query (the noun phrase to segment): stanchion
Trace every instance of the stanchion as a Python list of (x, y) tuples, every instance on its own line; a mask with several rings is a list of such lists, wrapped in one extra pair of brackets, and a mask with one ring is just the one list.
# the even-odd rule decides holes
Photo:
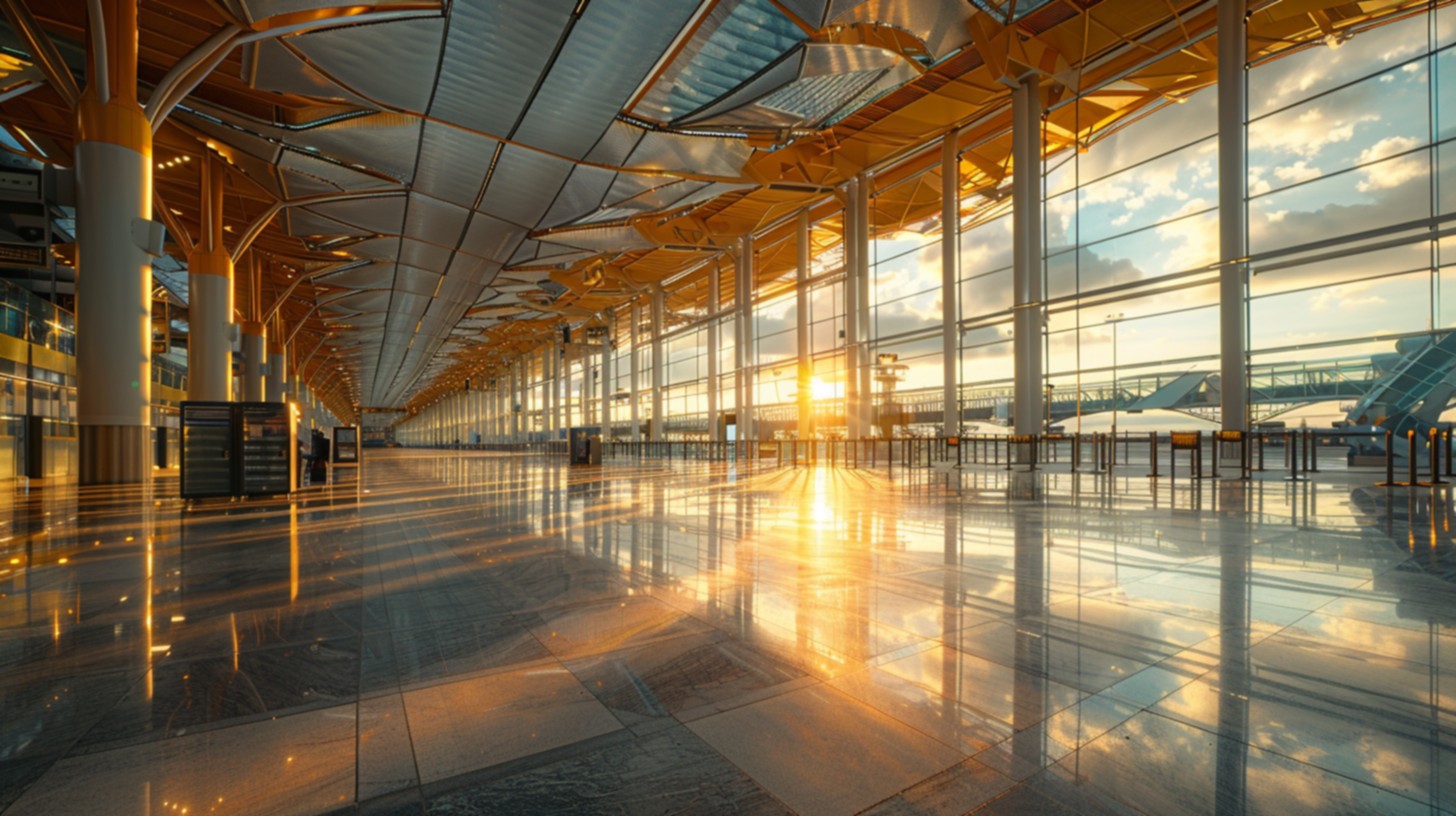
[(1393, 431), (1387, 430), (1385, 436), (1386, 477), (1384, 482), (1377, 483), (1377, 486), (1399, 486), (1394, 479)]
[(1407, 430), (1408, 450), (1408, 480), (1407, 484), (1410, 486), (1425, 486), (1418, 479), (1418, 472), (1416, 458), (1416, 435), (1414, 430)]
[(1434, 485), (1446, 484), (1446, 480), (1440, 479), (1438, 449), (1439, 431), (1434, 427), (1429, 430), (1428, 453), (1430, 464), (1430, 479), (1429, 484)]
[(1318, 460), (1318, 453), (1317, 436), (1313, 430), (1306, 430), (1306, 447), (1308, 451), (1308, 457), (1306, 471), (1315, 473), (1319, 473)]
[[(1290, 475), (1285, 477), (1285, 481), (1296, 482), (1307, 481), (1307, 479), (1299, 474), (1300, 453), (1298, 446), (1302, 434), (1287, 434), (1286, 444), (1291, 446), (1288, 457), (1290, 468)], [(1306, 460), (1308, 455), (1306, 446), (1304, 453)]]

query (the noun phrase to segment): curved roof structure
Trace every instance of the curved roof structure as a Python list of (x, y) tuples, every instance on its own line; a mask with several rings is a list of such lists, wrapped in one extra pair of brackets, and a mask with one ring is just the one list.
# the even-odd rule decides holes
[[(1088, 145), (1127, 120), (1214, 82), (1216, 3), (1184, 0), (423, 0), (344, 5), (331, 0), (149, 0), (141, 5), (141, 70), (149, 107), (176, 104), (157, 134), (156, 195), (180, 256), (201, 218), (196, 158), (215, 151), (229, 163), (226, 224), (239, 249), (238, 302), (245, 314), (281, 300), (280, 316), (297, 334), (304, 375), (340, 417), (353, 408), (414, 406), (535, 346), (561, 322), (581, 324), (667, 284), (670, 312), (700, 307), (708, 263), (720, 264), (725, 293), (733, 287), (729, 247), (743, 234), (758, 236), (760, 283), (777, 279), (793, 264), (792, 218), (805, 207), (830, 228), (814, 232), (818, 252), (837, 245), (838, 185), (864, 171), (875, 174), (875, 229), (895, 229), (938, 216), (940, 187), (934, 142), (950, 131), (960, 134), (962, 200), (993, 205), (1010, 171), (1009, 78), (1041, 74), (1048, 152)], [(1423, 0), (1250, 2), (1251, 60), (1265, 59), (1427, 7)], [(42, 60), (12, 28), (1, 43), (18, 67), (1, 80), (4, 120), (37, 159), (66, 162), (75, 121), (60, 90), (36, 81)], [(8, 15), (32, 14), (78, 74), (84, 72), (85, 3), (8, 0)]]

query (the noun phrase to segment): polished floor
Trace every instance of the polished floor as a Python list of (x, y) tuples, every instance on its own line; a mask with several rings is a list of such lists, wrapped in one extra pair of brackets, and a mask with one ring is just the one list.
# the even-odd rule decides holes
[(39, 485), (4, 492), (0, 592), (0, 808), (7, 814), (620, 813), (1263, 813), (1456, 813), (1456, 662), (1456, 553), (1448, 489), (1375, 489), (1371, 475), (1327, 472), (1313, 481), (1198, 482), (967, 468), (963, 473), (771, 468), (676, 462), (570, 469), (558, 461), (499, 454), (372, 451), (362, 472), (289, 501), (179, 503), (167, 478), (143, 494)]

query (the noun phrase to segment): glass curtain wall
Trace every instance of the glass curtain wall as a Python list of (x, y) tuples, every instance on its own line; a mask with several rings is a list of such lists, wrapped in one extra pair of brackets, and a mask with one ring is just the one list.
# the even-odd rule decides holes
[[(1445, 7), (1387, 23), (1335, 45), (1314, 44), (1249, 67), (1246, 200), (1251, 278), (1246, 304), (1253, 420), (1286, 414), (1322, 426), (1342, 418), (1353, 398), (1334, 391), (1330, 400), (1280, 401), (1269, 396), (1280, 387), (1335, 378), (1369, 380), (1382, 365), (1456, 323), (1456, 11)], [(1048, 312), (1043, 347), (1049, 421), (1070, 431), (1107, 431), (1112, 408), (1125, 409), (1184, 375), (1204, 374), (1184, 401), (1207, 420), (1217, 418), (1219, 224), (1216, 92), (1206, 89), (1169, 98), (1090, 135), (1079, 125), (1083, 146), (1056, 152), (1043, 162), (1044, 283)], [(943, 310), (938, 216), (916, 220), (940, 194), (937, 167), (874, 192), (870, 212), (878, 227), (870, 242), (869, 359), (899, 366), (874, 378), (874, 397), (901, 432), (928, 432), (939, 423)], [(1012, 410), (1012, 223), (1010, 198), (992, 190), (963, 200), (960, 235), (958, 386), (967, 432), (1004, 429)], [(663, 393), (667, 438), (700, 438), (710, 432), (706, 393), (717, 387), (719, 411), (735, 411), (735, 308), (732, 258), (721, 258), (720, 318), (707, 315), (707, 269), (696, 271), (669, 294)], [(812, 226), (815, 246), (832, 246), (812, 259), (808, 322), (816, 426), (824, 436), (844, 434), (846, 326), (841, 212)], [(795, 277), (792, 269), (771, 281), (760, 271), (750, 360), (761, 436), (792, 435), (797, 415)], [(612, 386), (621, 434), (628, 431), (631, 385), (630, 309), (619, 314)], [(641, 316), (639, 416), (651, 418), (651, 312), (644, 299)], [(572, 357), (572, 423), (581, 421), (582, 366)], [(766, 269), (792, 248), (782, 240), (755, 248)], [(710, 354), (718, 354), (718, 383), (707, 378)], [(709, 320), (719, 321), (718, 343), (708, 344)], [(532, 388), (533, 428), (544, 427)]]

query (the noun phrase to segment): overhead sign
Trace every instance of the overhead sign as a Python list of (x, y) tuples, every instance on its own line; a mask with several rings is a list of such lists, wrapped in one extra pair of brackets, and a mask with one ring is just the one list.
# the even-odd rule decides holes
[(167, 354), (171, 349), (171, 326), (169, 304), (165, 299), (157, 299), (152, 301), (151, 318), (151, 342), (153, 355)]

